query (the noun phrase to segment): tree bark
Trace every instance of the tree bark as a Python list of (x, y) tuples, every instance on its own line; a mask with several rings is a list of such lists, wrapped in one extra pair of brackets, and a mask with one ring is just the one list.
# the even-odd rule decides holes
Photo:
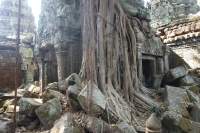
[(133, 96), (134, 92), (137, 88), (138, 84), (137, 77), (137, 65), (136, 58), (137, 54), (136, 49), (136, 43), (135, 34), (130, 20), (121, 7), (118, 0), (83, 0), (83, 29), (83, 63), (81, 71), (82, 77), (84, 79), (87, 81), (94, 81), (105, 94), (111, 85), (123, 95), (128, 102), (133, 100)]

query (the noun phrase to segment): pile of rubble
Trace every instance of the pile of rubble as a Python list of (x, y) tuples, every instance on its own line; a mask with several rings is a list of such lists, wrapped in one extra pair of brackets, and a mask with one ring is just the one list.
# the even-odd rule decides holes
[(190, 73), (189, 72), (185, 67), (181, 66), (180, 66), (170, 70), (164, 79), (165, 83), (163, 84), (167, 85), (165, 87), (166, 99), (165, 104), (167, 105), (167, 109), (164, 112), (162, 116), (162, 123), (163, 129), (164, 131), (173, 132), (180, 132), (195, 133), (200, 132), (200, 118), (198, 114), (199, 114), (200, 108), (200, 98), (199, 100), (200, 89), (199, 82), (195, 76)]
[(183, 66), (179, 66), (179, 67), (174, 68), (169, 71), (165, 76), (163, 81), (164, 83), (162, 84), (166, 85), (167, 83), (167, 85), (180, 86), (189, 86), (195, 84), (195, 82), (193, 76), (190, 74), (188, 74), (188, 70), (184, 67)]
[[(151, 115), (149, 114), (144, 119), (138, 115), (133, 119), (133, 115), (130, 108), (136, 108), (141, 113), (142, 111), (138, 103), (131, 107), (127, 104), (119, 94), (111, 89), (110, 93), (114, 96), (119, 96), (115, 99), (119, 103), (112, 102), (112, 97), (108, 97), (102, 93), (100, 89), (94, 83), (90, 82), (84, 86), (77, 74), (73, 74), (61, 82), (57, 82), (51, 83), (42, 91), (37, 82), (33, 84), (23, 85), (18, 90), (17, 119), (17, 132), (60, 133), (79, 133), (90, 132), (97, 133), (101, 132), (130, 133), (145, 132), (145, 121)], [(162, 131), (165, 132), (180, 132), (195, 133), (200, 132), (200, 116), (198, 115), (200, 110), (200, 100), (199, 96), (200, 92), (200, 86), (193, 76), (188, 71), (185, 67), (180, 66), (170, 70), (163, 80), (164, 80), (163, 84), (164, 88), (155, 91), (155, 94), (161, 97), (152, 97), (151, 100), (158, 104), (159, 108), (155, 110), (160, 113), (160, 119), (162, 122)], [(12, 119), (14, 110), (14, 99), (15, 98), (5, 94), (1, 96), (1, 117), (5, 119), (0, 119), (1, 124), (0, 124), (2, 132), (12, 132), (14, 125), (11, 119)], [(136, 124), (143, 120), (143, 125), (139, 128)], [(118, 105), (120, 103), (124, 105), (123, 107)], [(136, 119), (136, 123), (133, 123), (134, 119)], [(114, 109), (117, 108), (117, 111)]]
[[(33, 84), (29, 84), (18, 89), (18, 93), (21, 93), (17, 106), (17, 132), (41, 132), (45, 131), (51, 133), (73, 133), (92, 132), (96, 133), (101, 132), (117, 132), (121, 133), (125, 131), (133, 133), (136, 132), (134, 127), (130, 125), (126, 120), (124, 121), (117, 116), (110, 106), (108, 107), (106, 95), (105, 97), (96, 85), (91, 82), (83, 87), (80, 79), (77, 74), (73, 74), (61, 83), (52, 83), (47, 86), (41, 95), (41, 88), (37, 86), (37, 83)], [(13, 115), (14, 109), (14, 99), (11, 99), (2, 101), (1, 111), (4, 118), (10, 118), (10, 120), (7, 120), (5, 124), (1, 124), (3, 132), (10, 132), (10, 122), (13, 126), (13, 124), (11, 120)]]

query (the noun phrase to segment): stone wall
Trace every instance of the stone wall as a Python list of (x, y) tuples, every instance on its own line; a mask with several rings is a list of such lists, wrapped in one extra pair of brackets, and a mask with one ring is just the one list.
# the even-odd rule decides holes
[[(200, 17), (190, 16), (190, 14), (194, 14), (198, 12), (199, 11), (199, 7), (197, 3), (197, 0), (192, 0), (188, 1), (184, 0), (155, 0), (151, 1), (151, 13), (152, 25), (157, 31), (157, 35), (161, 38), (164, 43), (165, 44), (171, 47), (175, 55), (172, 59), (170, 55), (170, 67), (176, 67), (176, 65), (189, 65), (187, 66), (194, 69), (199, 67), (199, 57), (198, 59), (199, 54), (198, 50), (200, 38), (199, 39), (200, 33)], [(175, 60), (176, 62), (173, 61)]]
[[(42, 58), (46, 59), (47, 52), (53, 55), (51, 51), (55, 50), (55, 61), (57, 65), (57, 69), (58, 81), (60, 81), (67, 77), (70, 73), (79, 72), (81, 64), (82, 53), (81, 30), (81, 23), (80, 0), (69, 1), (59, 0), (42, 0), (42, 12), (40, 17), (39, 28), (40, 45), (39, 48), (42, 49), (43, 56)], [(137, 60), (138, 62), (138, 77), (142, 80), (144, 79), (143, 75), (144, 71), (148, 69), (148, 65), (143, 67), (141, 66), (146, 63), (153, 67), (151, 67), (153, 75), (152, 75), (155, 79), (159, 77), (160, 79), (168, 69), (168, 56), (166, 53), (166, 48), (158, 37), (156, 37), (149, 24), (149, 18), (147, 10), (144, 6), (144, 1), (138, 0), (120, 0), (120, 2), (125, 11), (129, 14), (130, 20), (132, 22), (136, 36), (136, 40), (138, 48), (137, 50), (138, 54)], [(48, 46), (53, 45), (53, 49), (49, 52)], [(43, 66), (49, 62), (50, 60), (46, 61), (43, 62)], [(44, 70), (47, 70), (46, 67), (44, 67)], [(44, 72), (49, 73), (50, 71)], [(48, 74), (44, 74), (48, 76), (49, 78)], [(53, 65), (50, 66), (53, 67)]]
[[(17, 26), (18, 18), (17, 20), (18, 14), (18, 0), (1, 0), (0, 7), (0, 36), (8, 37), (12, 37), (12, 38), (16, 36), (17, 30)], [(28, 0), (22, 0), (21, 17), (21, 33), (34, 33), (35, 31), (34, 17), (33, 17), (31, 8), (30, 8), (28, 4)]]
[(39, 24), (39, 31), (38, 29), (40, 40), (40, 44), (51, 44), (54, 46), (57, 65), (58, 73), (58, 79), (61, 80), (65, 78), (70, 75), (70, 74), (75, 72), (78, 73), (80, 69), (81, 63), (82, 53), (81, 34), (80, 13), (80, 0), (71, 0), (67, 1), (63, 0), (43, 0), (42, 3), (42, 9)]
[(197, 4), (197, 0), (152, 0), (150, 3), (150, 10), (151, 18), (152, 22), (151, 23), (152, 27), (156, 28), (161, 26), (164, 25), (171, 23), (171, 21), (176, 20), (181, 18), (185, 18), (190, 14), (194, 14), (198, 12), (199, 11), (199, 7)]
[(197, 17), (189, 17), (184, 19), (180, 19), (176, 21), (174, 21), (169, 24), (158, 28), (157, 31), (157, 35), (160, 36), (160, 37), (164, 43), (165, 44), (171, 47), (174, 52), (187, 63), (190, 68), (194, 69), (199, 68), (200, 64), (199, 56), (200, 54), (199, 50), (200, 44), (200, 17), (196, 16)]
[(137, 52), (137, 61), (138, 65), (137, 67), (138, 73), (138, 77), (142, 84), (147, 87), (150, 88), (158, 88), (160, 87), (160, 83), (163, 76), (168, 70), (169, 66), (168, 65), (168, 54), (167, 49), (160, 39), (160, 38), (155, 36), (155, 34), (150, 25), (148, 10), (144, 6), (144, 2), (142, 1), (137, 0), (133, 1), (127, 0), (120, 0), (123, 2), (122, 5), (125, 9), (126, 12), (130, 14), (132, 23), (134, 28), (135, 36), (136, 34)]
[(50, 41), (54, 40), (53, 39), (54, 34), (55, 30), (55, 27), (54, 29), (56, 14), (55, 9), (56, 1), (54, 0), (42, 0), (41, 7), (41, 12), (39, 21), (38, 26), (38, 32), (39, 38), (41, 42)]
[[(21, 79), (20, 74), (21, 76), (20, 67), (21, 66), (17, 66), (16, 63), (16, 57), (17, 55), (15, 45), (15, 40), (1, 39), (0, 44), (0, 78), (0, 91), (6, 91), (13, 90), (15, 87), (15, 77), (16, 79), (16, 86), (18, 87), (21, 83)], [(15, 67), (17, 71), (16, 72), (15, 74)]]

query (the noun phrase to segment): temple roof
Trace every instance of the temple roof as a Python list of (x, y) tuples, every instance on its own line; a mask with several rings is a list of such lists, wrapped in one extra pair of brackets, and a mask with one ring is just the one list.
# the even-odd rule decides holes
[(192, 16), (194, 17), (189, 17), (187, 18), (174, 21), (173, 22), (169, 24), (158, 28), (156, 33), (162, 40), (165, 44), (175, 43), (179, 41), (185, 41), (189, 39), (194, 39), (200, 37), (200, 16)]

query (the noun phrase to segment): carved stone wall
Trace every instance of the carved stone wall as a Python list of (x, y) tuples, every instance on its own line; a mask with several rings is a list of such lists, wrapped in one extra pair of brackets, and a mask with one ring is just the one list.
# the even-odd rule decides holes
[(152, 22), (151, 23), (152, 27), (156, 27), (155, 28), (159, 27), (163, 25), (169, 24), (171, 21), (176, 20), (181, 18), (185, 18), (190, 14), (194, 14), (198, 12), (199, 11), (199, 7), (197, 4), (197, 0), (152, 0), (150, 3), (150, 10), (151, 18)]
[(43, 0), (42, 3), (42, 9), (39, 24), (39, 31), (38, 29), (40, 40), (40, 44), (44, 43), (48, 43), (53, 44), (55, 52), (56, 59), (58, 72), (58, 80), (62, 80), (68, 76), (72, 73), (77, 73), (79, 72), (82, 60), (82, 47), (81, 40), (80, 7), (80, 0)]
[[(17, 30), (18, 5), (18, 0), (1, 0), (0, 5), (0, 36), (8, 37), (12, 37), (12, 38), (16, 36)], [(35, 31), (35, 26), (34, 19), (31, 8), (28, 4), (28, 0), (22, 0), (21, 17), (21, 33), (34, 33)]]
[[(17, 66), (16, 63), (16, 55), (17, 55), (15, 46), (15, 42), (16, 40), (1, 39), (0, 44), (0, 78), (0, 91), (6, 91), (13, 90), (15, 87), (15, 77), (16, 79), (16, 86), (18, 87), (21, 83), (21, 70), (20, 66)], [(16, 68), (16, 73), (15, 71)]]
[(194, 69), (197, 68), (199, 68), (200, 64), (199, 56), (200, 56), (199, 48), (200, 46), (200, 17), (196, 16), (198, 17), (189, 17), (184, 19), (180, 19), (176, 21), (174, 21), (169, 24), (158, 28), (157, 30), (157, 34), (162, 40), (164, 44), (170, 46), (174, 52), (188, 64), (188, 66)]

